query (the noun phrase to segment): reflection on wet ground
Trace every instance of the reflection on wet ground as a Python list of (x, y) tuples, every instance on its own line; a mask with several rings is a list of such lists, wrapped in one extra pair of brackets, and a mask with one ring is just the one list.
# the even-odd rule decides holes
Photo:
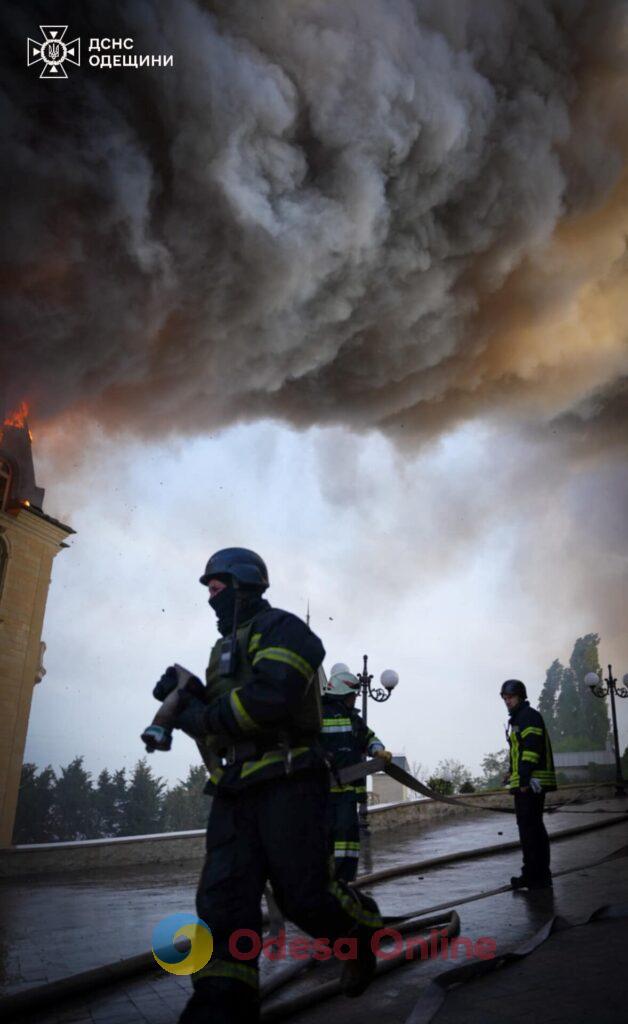
[[(0, 960), (3, 992), (14, 991), (148, 950), (153, 926), (171, 912), (192, 911), (199, 864), (189, 863), (123, 868), (91, 874), (3, 882), (0, 886)], [(461, 933), (475, 940), (480, 936), (494, 937), (499, 949), (510, 947), (532, 933), (555, 912), (576, 920), (605, 903), (628, 899), (626, 860), (578, 871), (557, 879), (553, 893), (506, 893), (460, 907)], [(366, 843), (360, 871), (418, 861), (460, 850), (516, 840), (516, 821), (492, 814), (445, 818), (426, 826), (410, 826), (373, 834)], [(459, 863), (384, 882), (372, 888), (383, 914), (406, 914), (446, 901), (452, 901), (505, 884), (520, 868), (520, 854), (514, 851)], [(69, 1020), (125, 1022), (150, 1020), (154, 1024), (174, 1022), (190, 988), (188, 980), (166, 976), (141, 979), (91, 1002), (77, 1002), (72, 1019), (65, 1010), (36, 1018), (44, 1024)], [(387, 1021), (404, 1020), (421, 985), (449, 964), (425, 963), (407, 966), (379, 981), (369, 992), (368, 1011)], [(553, 871), (589, 863), (628, 843), (628, 822), (557, 843), (552, 848)], [(549, 834), (598, 820), (601, 816), (557, 812), (546, 817)], [(363, 1001), (343, 1001), (343, 1019), (349, 1022), (365, 1014)], [(582, 806), (578, 810), (607, 808), (618, 814), (627, 809), (628, 802), (615, 799)], [(322, 1006), (299, 1017), (308, 1024), (328, 1023), (329, 1007)], [(275, 965), (264, 963), (263, 973)]]

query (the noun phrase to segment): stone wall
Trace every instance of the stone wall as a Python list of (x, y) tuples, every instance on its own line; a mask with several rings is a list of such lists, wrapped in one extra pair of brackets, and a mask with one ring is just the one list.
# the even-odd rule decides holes
[(53, 560), (69, 530), (25, 508), (0, 513), (0, 536), (8, 555), (4, 581), (0, 595), (0, 847), (10, 846), (33, 690), (39, 675), (41, 634)]
[[(188, 860), (202, 861), (204, 853), (204, 830), (135, 837), (19, 846), (0, 851), (0, 878), (37, 875), (48, 875), (133, 865), (182, 862)], [(490, 795), (468, 794), (464, 799), (472, 805), (470, 810), (423, 799), (369, 808), (369, 823), (373, 832), (386, 830), (417, 823), (426, 824), (445, 816), (476, 813), (474, 805), (487, 803), (497, 806), (512, 799), (504, 790)], [(548, 804), (561, 802), (582, 793), (586, 800), (607, 797), (612, 794), (613, 784), (604, 783), (562, 787), (560, 791), (548, 795)]]

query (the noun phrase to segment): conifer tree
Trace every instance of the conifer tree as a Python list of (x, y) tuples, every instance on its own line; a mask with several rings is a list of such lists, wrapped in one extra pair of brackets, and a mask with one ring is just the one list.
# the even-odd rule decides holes
[(52, 817), (52, 808), (54, 797), (55, 775), (50, 765), (38, 772), (37, 766), (32, 763), (25, 763), (22, 767), (17, 808), (13, 836), (13, 844), (23, 844), (48, 842), (56, 839)]
[(77, 756), (62, 770), (55, 783), (52, 813), (57, 840), (77, 840), (93, 838), (98, 835), (98, 822), (90, 773), (83, 768), (83, 756)]
[(556, 728), (557, 700), (564, 671), (564, 667), (556, 658), (547, 670), (545, 679), (538, 702), (538, 709), (543, 717), (551, 738), (556, 737)]
[(148, 764), (145, 757), (136, 763), (126, 792), (121, 827), (121, 835), (139, 835), (152, 834), (161, 831), (161, 822), (164, 782), (160, 779), (153, 776), (152, 769)]
[(598, 650), (600, 639), (598, 634), (593, 633), (577, 638), (570, 660), (570, 666), (576, 676), (576, 684), (580, 700), (578, 734), (587, 740), (587, 750), (603, 750), (610, 734), (607, 700), (594, 697), (584, 679), (588, 672), (599, 673), (600, 667)]

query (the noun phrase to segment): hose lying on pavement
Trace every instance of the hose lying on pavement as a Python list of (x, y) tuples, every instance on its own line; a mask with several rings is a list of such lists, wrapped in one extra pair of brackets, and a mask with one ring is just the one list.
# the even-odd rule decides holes
[[(261, 1019), (265, 1024), (285, 1019), (302, 1010), (341, 993), (339, 977), (316, 986), (310, 990), (287, 999), (262, 1008)], [(433, 952), (436, 957), (440, 951), (444, 940), (452, 939), (460, 933), (460, 919), (455, 910), (449, 910), (446, 915), (441, 914), (423, 918), (414, 918), (399, 924), (394, 930), (400, 934), (415, 933), (429, 928), (433, 929), (438, 928), (437, 939), (437, 949)], [(376, 972), (377, 978), (405, 964), (419, 959), (421, 955), (418, 946), (412, 943), (396, 954), (386, 954), (386, 959), (378, 960)]]
[[(495, 889), (489, 890), (453, 901), (451, 899), (444, 903), (412, 911), (408, 916), (416, 916), (434, 913), (452, 905), (452, 901), (456, 907), (507, 892), (512, 892), (512, 886), (508, 884)], [(553, 879), (573, 873), (595, 867), (612, 860), (628, 857), (628, 846), (624, 846), (596, 861), (561, 870), (553, 873)], [(391, 924), (405, 919), (406, 915), (382, 917), (385, 924)]]
[[(427, 1024), (442, 1003), (448, 987), (514, 961), (529, 953), (548, 937), (562, 919), (554, 918), (537, 933), (514, 951), (486, 961), (479, 960), (445, 972), (436, 981), (445, 979), (446, 984), (433, 990), (434, 982), (430, 983), (414, 1010), (424, 1014), (431, 1009), (430, 1016), (409, 1018), (406, 1024)], [(266, 1024), (284, 1019), (323, 1000), (340, 994), (339, 980), (335, 979), (316, 986), (310, 991), (304, 992), (262, 1010), (261, 1020)], [(402, 934), (439, 925), (444, 919), (433, 915), (452, 905), (449, 903), (413, 912), (410, 920), (392, 916), (382, 918), (385, 924), (394, 924), (396, 932)], [(316, 962), (310, 962), (289, 966), (262, 986), (262, 998), (312, 969)], [(404, 963), (417, 958), (415, 947), (403, 951), (390, 960), (378, 963), (377, 977)], [(596, 861), (557, 872), (554, 878), (597, 866), (605, 862), (628, 856), (627, 845)], [(512, 890), (509, 885), (455, 901), (457, 906)], [(455, 928), (448, 926), (447, 937), (452, 938), (459, 933), (459, 918), (456, 912), (447, 909), (448, 918)], [(590, 917), (590, 921), (610, 914), (617, 916), (621, 908), (603, 908)]]
[[(158, 973), (162, 970), (155, 961), (152, 952), (146, 952), (45, 984), (37, 986), (0, 998), (0, 1015), (16, 1016), (31, 1012), (43, 1007), (49, 1008), (64, 999), (87, 993), (92, 993), (100, 987), (120, 983), (151, 971)], [(511, 842), (450, 854), (361, 876), (353, 883), (361, 887), (373, 884), (378, 881), (413, 873), (463, 860), (493, 855), (518, 848), (519, 842)], [(623, 815), (611, 821), (596, 822), (564, 830), (551, 837), (551, 842), (625, 822), (627, 817)], [(459, 900), (454, 905), (458, 905), (505, 891), (511, 887), (504, 887), (496, 890)], [(450, 900), (447, 905), (430, 908), (422, 913), (442, 910), (452, 905)]]
[(444, 1002), (448, 989), (519, 962), (535, 950), (555, 932), (599, 921), (628, 916), (628, 902), (615, 905), (604, 906), (593, 912), (585, 921), (572, 923), (559, 916), (552, 917), (530, 938), (514, 949), (489, 960), (477, 960), (444, 972), (429, 983), (421, 994), (405, 1024), (429, 1024)]
[[(419, 873), (430, 868), (442, 866), (446, 864), (505, 853), (519, 848), (520, 844), (518, 840), (461, 851), (407, 864), (383, 869), (364, 875), (358, 876), (353, 885), (359, 887), (369, 886), (385, 880), (413, 873)], [(557, 832), (550, 835), (551, 844), (574, 836), (628, 822), (628, 814), (621, 814), (612, 819), (575, 826)]]

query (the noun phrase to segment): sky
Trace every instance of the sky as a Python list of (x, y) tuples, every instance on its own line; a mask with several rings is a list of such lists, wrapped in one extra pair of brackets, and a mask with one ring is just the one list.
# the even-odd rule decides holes
[[(534, 702), (552, 659), (568, 660), (575, 637), (597, 630), (602, 635), (601, 658), (613, 661), (616, 675), (628, 670), (627, 638), (577, 595), (586, 589), (589, 563), (568, 552), (574, 496), (546, 489), (544, 522), (531, 551), (518, 497), (508, 486), (514, 440), (506, 448), (505, 468), (495, 451), (500, 436), (485, 424), (460, 428), (413, 457), (402, 455), (382, 435), (324, 428), (299, 432), (267, 421), (227, 430), (215, 436), (149, 444), (108, 437), (99, 430), (77, 431), (69, 461), (66, 432), (34, 434), (38, 482), (46, 486), (45, 508), (78, 531), (54, 563), (44, 629), (46, 677), (35, 689), (25, 759), (56, 768), (81, 753), (90, 772), (132, 766), (145, 752), (138, 737), (157, 707), (149, 691), (167, 665), (178, 662), (202, 676), (216, 632), (214, 617), (198, 579), (212, 550), (236, 543), (259, 550), (270, 568), (269, 600), (304, 617), (309, 600), (312, 626), (326, 647), (325, 667), (342, 660), (358, 671), (365, 653), (376, 680), (385, 668), (397, 669), (401, 682), (386, 705), (369, 701), (369, 722), (391, 749), (428, 770), (444, 758), (456, 758), (478, 774), (482, 755), (504, 747), (504, 712), (498, 688), (505, 677), (523, 678)], [(171, 753), (150, 755), (156, 773), (172, 783), (198, 758), (191, 740), (177, 733)], [(527, 460), (540, 457), (521, 446), (514, 485)], [(622, 743), (628, 742), (628, 716), (621, 706)], [(595, 520), (595, 488), (583, 517)]]
[[(134, 763), (140, 730), (152, 716), (150, 687), (174, 659), (201, 673), (215, 632), (197, 579), (210, 552), (228, 543), (258, 549), (270, 565), (272, 602), (304, 614), (308, 602), (331, 661), (396, 668), (402, 681), (387, 705), (372, 708), (372, 720), (391, 748), (433, 768), (442, 757), (457, 757), (476, 770), (483, 754), (503, 746), (498, 685), (507, 676), (521, 676), (535, 697), (553, 658), (568, 659), (576, 637), (599, 631), (603, 661), (627, 672), (628, 484), (628, 77), (626, 0), (382, 0), (128, 0), (123, 4), (33, 0), (3, 4), (0, 17), (7, 53), (0, 99), (3, 246), (0, 401), (9, 411), (29, 402), (39, 483), (47, 489), (45, 509), (77, 529), (71, 547), (56, 559), (45, 627), (49, 672), (35, 694), (26, 756), (54, 765), (82, 752), (90, 769)], [(43, 26), (64, 22), (86, 58), (53, 83), (25, 61), (26, 42)], [(179, 737), (174, 753), (154, 760), (168, 779), (184, 773), (193, 749)], [(132, 66), (135, 55), (172, 56), (166, 65)], [(101, 66), (112, 53), (131, 62)]]

